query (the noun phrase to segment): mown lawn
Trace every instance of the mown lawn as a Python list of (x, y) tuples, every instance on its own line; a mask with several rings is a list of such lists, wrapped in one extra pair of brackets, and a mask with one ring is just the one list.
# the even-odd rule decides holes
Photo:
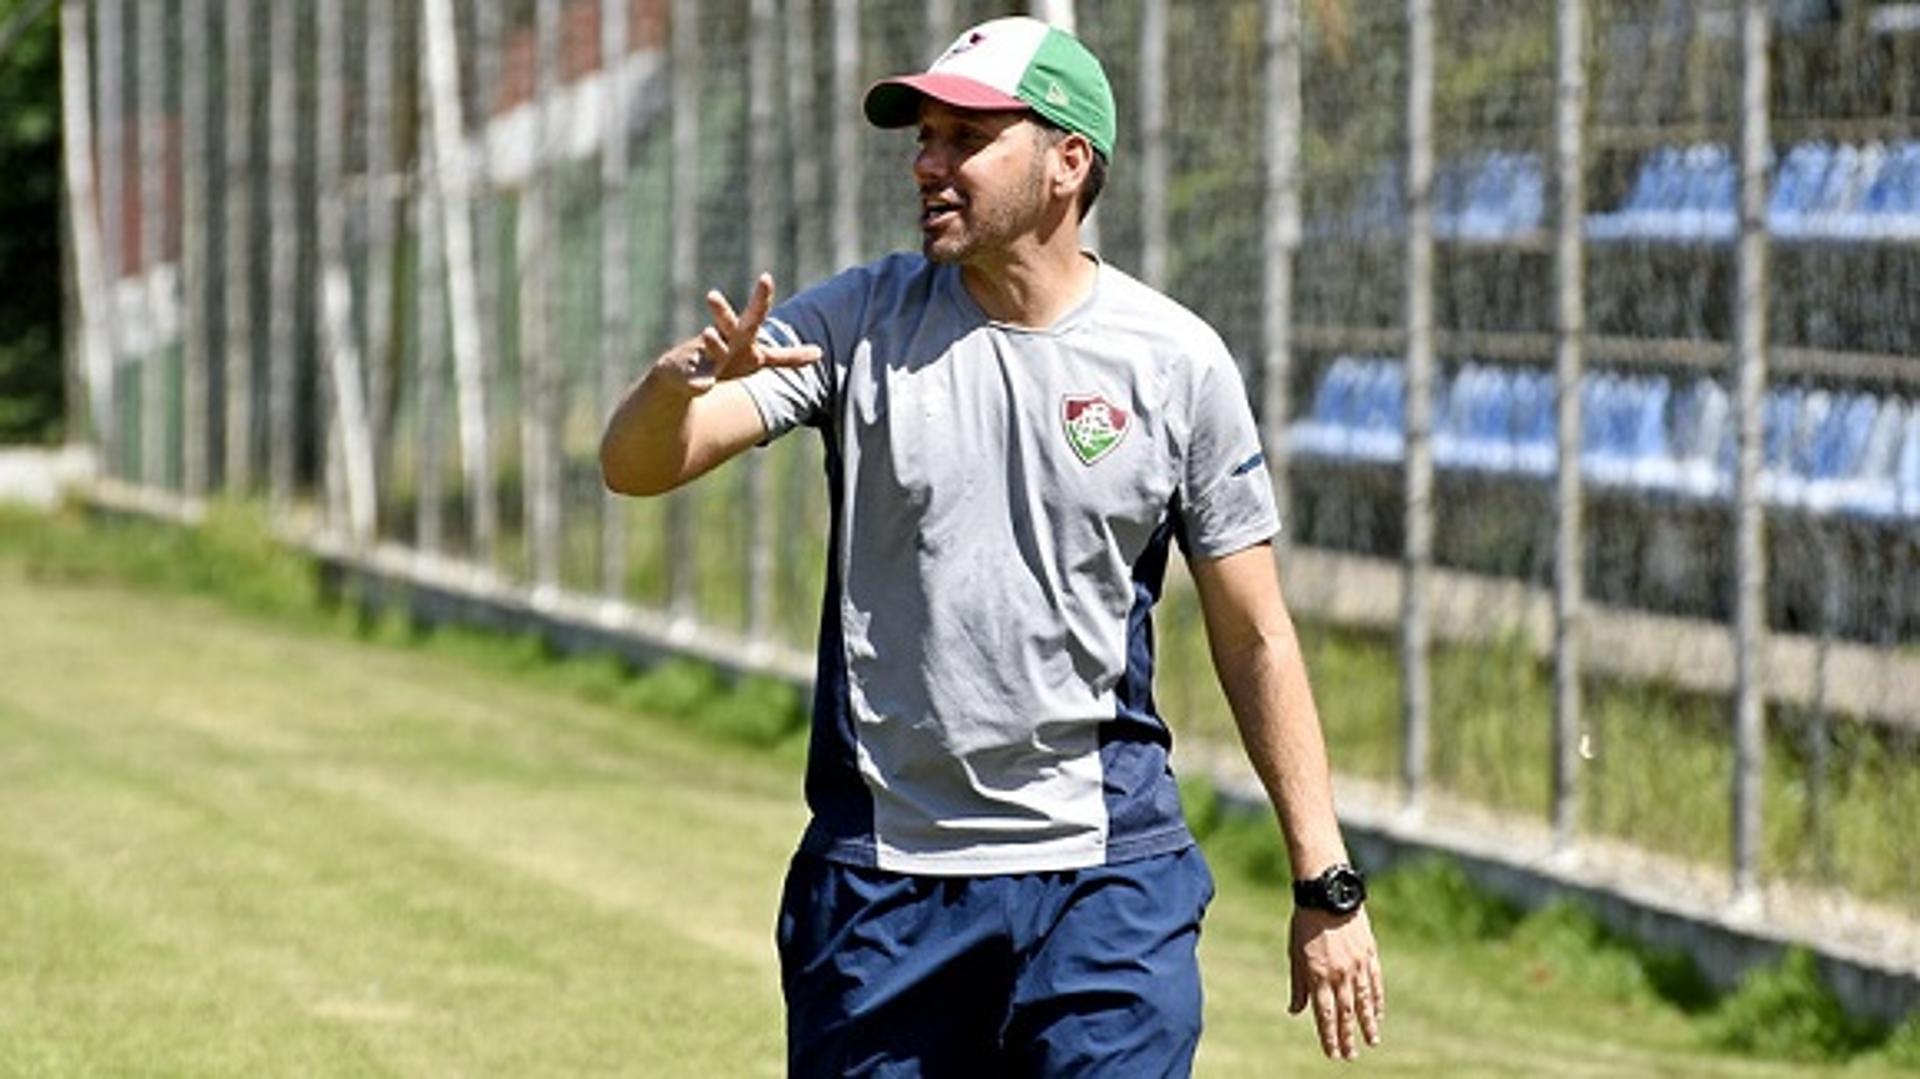
[[(0, 556), (0, 1075), (534, 1075), (739, 1076), (780, 1073), (780, 1017), (770, 933), (780, 874), (801, 822), (797, 747), (753, 748), (585, 694), (505, 649), (424, 647), (343, 631), (340, 619), (268, 617), (202, 597), (95, 582), (44, 580)], [(1620, 954), (1569, 944), (1551, 921), (1453, 937), (1394, 927), (1418, 889), (1387, 889), (1377, 907), (1392, 991), (1386, 1046), (1366, 1058), (1366, 1071), (1426, 1075), (1801, 1075), (1812, 1066), (1745, 1059), (1708, 1050), (1703, 1023), (1644, 988)], [(1199, 1071), (1208, 1076), (1307, 1074), (1321, 1065), (1307, 1024), (1284, 1016), (1283, 905), (1275, 887), (1243, 871), (1237, 849), (1215, 859), (1221, 889), (1204, 941), (1210, 1020)], [(1854, 1075), (1892, 1068), (1885, 1055), (1856, 1058)]]

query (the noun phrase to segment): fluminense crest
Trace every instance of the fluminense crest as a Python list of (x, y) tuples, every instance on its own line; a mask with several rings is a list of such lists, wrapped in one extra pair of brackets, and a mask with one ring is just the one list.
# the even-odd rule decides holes
[(1097, 394), (1072, 394), (1062, 400), (1062, 418), (1066, 440), (1078, 458), (1086, 465), (1091, 465), (1107, 455), (1122, 442), (1130, 426), (1130, 417), (1125, 411)]

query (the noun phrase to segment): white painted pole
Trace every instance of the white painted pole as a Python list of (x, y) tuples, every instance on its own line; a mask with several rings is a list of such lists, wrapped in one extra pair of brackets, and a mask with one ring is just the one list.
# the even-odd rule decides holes
[[(673, 0), (670, 13), (671, 83), (671, 203), (670, 244), (672, 319), (687, 319), (705, 311), (699, 279), (699, 247), (700, 55), (698, 25), (699, 5), (693, 0)], [(692, 488), (684, 488), (670, 496), (667, 506), (668, 592), (672, 616), (678, 624), (690, 626), (697, 615), (698, 547), (695, 537), (699, 492)]]
[(862, 123), (859, 114), (860, 0), (832, 0), (832, 59), (831, 98), (828, 111), (832, 118), (831, 134), (832, 158), (836, 165), (831, 216), (833, 261), (835, 270), (848, 268), (862, 260), (860, 198), (862, 191)]
[(168, 33), (165, 5), (151, 1), (135, 5), (136, 126), (139, 163), (139, 260), (136, 270), (143, 284), (146, 347), (140, 357), (141, 419), (140, 480), (146, 487), (160, 488), (170, 483), (170, 349), (174, 341), (162, 329), (177, 325), (177, 297), (172, 288), (164, 250), (169, 209), (166, 198), (166, 69)]
[(553, 231), (552, 164), (554, 127), (551, 114), (558, 84), (560, 0), (534, 0), (534, 80), (531, 110), (534, 118), (529, 170), (516, 223), (520, 293), (519, 320), (524, 514), (529, 577), (537, 589), (557, 589), (560, 575), (559, 420), (559, 380), (552, 332), (551, 247)]
[(1555, 236), (1557, 436), (1558, 454), (1555, 502), (1555, 589), (1552, 823), (1556, 849), (1570, 850), (1578, 829), (1582, 738), (1581, 645), (1584, 534), (1582, 477), (1580, 463), (1583, 423), (1581, 392), (1585, 367), (1584, 261), (1586, 76), (1585, 69), (1586, 0), (1559, 0), (1557, 7), (1555, 142), (1556, 209)]
[[(749, 0), (748, 107), (748, 259), (750, 273), (772, 272), (778, 253), (779, 206), (777, 185), (780, 180), (776, 110), (777, 43), (781, 30), (777, 0)], [(749, 641), (759, 648), (771, 639), (776, 535), (775, 516), (770, 505), (769, 463), (764, 453), (751, 453), (743, 463), (747, 546), (746, 559), (746, 628)]]
[(126, 354), (124, 315), (119, 299), (121, 281), (129, 268), (126, 210), (127, 182), (127, 126), (125, 112), (125, 45), (123, 0), (98, 0), (97, 39), (98, 108), (101, 202), (103, 310), (104, 344), (109, 362), (97, 391), (103, 395), (107, 422), (99, 433), (103, 473), (127, 478), (132, 449), (126, 428), (129, 421), (122, 407), (120, 382)]
[(1733, 887), (1736, 904), (1759, 906), (1759, 860), (1763, 837), (1763, 789), (1766, 729), (1763, 678), (1766, 609), (1765, 521), (1759, 488), (1763, 442), (1762, 405), (1767, 378), (1767, 240), (1768, 160), (1770, 153), (1768, 38), (1771, 5), (1765, 0), (1744, 0), (1740, 12), (1741, 96), (1739, 200), (1740, 228), (1736, 251), (1736, 336), (1738, 439), (1735, 516), (1736, 584), (1734, 634), (1736, 678), (1734, 709), (1735, 754), (1733, 784)]
[(269, 8), (269, 247), (268, 325), (269, 329), (267, 451), (270, 507), (277, 516), (287, 514), (293, 503), (298, 432), (294, 382), (296, 353), (295, 296), (300, 240), (297, 222), (297, 65), (298, 5), (282, 3)]
[[(612, 413), (630, 377), (628, 367), (632, 353), (631, 284), (632, 219), (628, 202), (630, 167), (629, 138), (630, 114), (628, 92), (623, 75), (627, 62), (629, 32), (628, 5), (622, 0), (603, 0), (600, 45), (605, 107), (602, 114), (600, 263), (601, 321), (599, 397), (602, 416)], [(625, 512), (622, 500), (603, 494), (601, 498), (600, 589), (609, 598), (622, 597), (627, 567)]]
[(183, 300), (181, 307), (182, 350), (181, 443), (181, 486), (187, 495), (198, 499), (207, 493), (210, 470), (209, 413), (210, 405), (207, 238), (208, 164), (210, 153), (208, 103), (208, 0), (181, 0), (181, 101), (183, 146), (180, 153), (181, 229), (180, 259)]
[(940, 55), (953, 41), (956, 35), (954, 23), (953, 0), (927, 0), (924, 6), (926, 23), (926, 39), (927, 59), (929, 63)]
[(365, 402), (365, 383), (354, 325), (351, 285), (346, 263), (346, 216), (343, 161), (344, 115), (342, 0), (318, 0), (315, 10), (317, 85), (316, 159), (321, 331), (327, 367), (327, 392), (332, 406), (326, 427), (329, 462), (338, 461), (343, 473), (332, 483), (344, 485), (348, 535), (356, 544), (370, 544), (375, 537), (377, 508), (376, 477)]
[[(437, 175), (430, 139), (423, 137), (419, 140), (417, 178), (413, 186), (416, 246), (418, 253), (417, 288), (418, 349), (416, 406), (418, 451), (416, 480), (415, 544), (424, 553), (439, 556), (444, 546), (443, 423), (445, 412), (447, 301), (445, 283), (444, 230), (436, 188), (426, 179)], [(430, 127), (430, 95), (418, 94), (415, 101), (421, 131)]]
[(1167, 0), (1140, 0), (1138, 106), (1141, 141), (1140, 152), (1141, 187), (1140, 224), (1141, 236), (1140, 278), (1153, 288), (1165, 290), (1168, 282), (1169, 252), (1167, 197), (1169, 166), (1166, 121), (1168, 85), (1167, 78)]
[(222, 92), (225, 96), (225, 184), (223, 190), (223, 211), (226, 229), (223, 274), (226, 334), (223, 376), (225, 438), (223, 487), (232, 494), (247, 494), (253, 483), (254, 376), (253, 335), (252, 121), (254, 97), (252, 0), (225, 0), (223, 36), (224, 56)]
[[(794, 209), (793, 260), (794, 279), (786, 288), (794, 291), (817, 282), (827, 272), (821, 210), (823, 186), (818, 138), (794, 125), (785, 125), (788, 133), (787, 151), (791, 178), (791, 196)], [(814, 115), (817, 94), (814, 37), (819, 15), (814, 0), (784, 0), (782, 41), (787, 104), (795, 115)], [(808, 474), (807, 455), (790, 448), (785, 458), (784, 496), (781, 500), (782, 535), (794, 535), (805, 527), (810, 485), (814, 477)], [(802, 571), (798, 558), (781, 558), (776, 565), (777, 588), (782, 604), (801, 603)]]
[(365, 53), (362, 74), (365, 163), (361, 210), (364, 215), (365, 267), (364, 357), (366, 362), (369, 423), (373, 457), (381, 473), (391, 468), (390, 447), (395, 406), (395, 380), (399, 351), (394, 342), (392, 329), (394, 244), (397, 204), (392, 143), (395, 100), (394, 58), (395, 0), (365, 0)]
[(1433, 466), (1430, 440), (1434, 367), (1432, 194), (1434, 163), (1433, 130), (1434, 40), (1432, 0), (1408, 0), (1408, 84), (1407, 113), (1408, 150), (1405, 329), (1404, 567), (1400, 625), (1403, 746), (1402, 775), (1406, 810), (1416, 814), (1424, 808), (1430, 733), (1429, 625), (1426, 602), (1433, 547)]
[(112, 350), (105, 322), (107, 291), (94, 172), (93, 98), (89, 57), (88, 3), (84, 0), (62, 0), (60, 14), (63, 175), (67, 190), (69, 238), (80, 324), (78, 365), (86, 391), (89, 422), (95, 442), (104, 448), (112, 423)]
[[(1295, 265), (1300, 244), (1300, 138), (1302, 118), (1300, 22), (1298, 0), (1266, 0), (1263, 49), (1265, 180), (1263, 215), (1263, 341), (1261, 413), (1264, 449), (1277, 503), (1284, 518), (1290, 513), (1290, 457), (1288, 435), (1291, 401), (1293, 307), (1292, 294)], [(1282, 551), (1291, 541), (1291, 529), (1284, 529), (1277, 541)]]
[(471, 557), (483, 565), (493, 564), (498, 531), (488, 417), (488, 391), (483, 375), (481, 316), (477, 303), (467, 148), (463, 130), (458, 81), (458, 58), (450, 0), (423, 0), (427, 89), (434, 167), (431, 179), (441, 218), (449, 303), (451, 339), (456, 378), (462, 467), (469, 513)]
[[(789, 135), (788, 155), (791, 163), (792, 197), (796, 212), (794, 235), (795, 289), (813, 284), (827, 272), (824, 241), (822, 237), (820, 206), (824, 186), (818, 141), (809, 130), (786, 124)], [(816, 76), (813, 40), (817, 17), (815, 0), (786, 0), (783, 20), (788, 30), (783, 36), (787, 101), (792, 115), (815, 115)]]

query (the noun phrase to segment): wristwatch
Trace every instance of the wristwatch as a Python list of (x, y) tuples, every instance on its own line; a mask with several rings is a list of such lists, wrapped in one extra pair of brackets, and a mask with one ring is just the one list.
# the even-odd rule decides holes
[(1293, 881), (1294, 900), (1297, 906), (1344, 915), (1358, 909), (1367, 897), (1365, 878), (1358, 870), (1344, 863), (1332, 865), (1315, 878)]

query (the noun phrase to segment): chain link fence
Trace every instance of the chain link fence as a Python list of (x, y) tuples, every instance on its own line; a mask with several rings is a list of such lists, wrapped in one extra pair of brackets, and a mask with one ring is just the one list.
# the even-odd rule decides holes
[[(1339, 764), (1416, 813), (1459, 800), (1547, 826), (1565, 848), (1612, 840), (1711, 866), (1736, 900), (1773, 881), (1811, 881), (1916, 912), (1920, 868), (1920, 289), (1920, 5), (1710, 0), (1135, 0), (1052, 6), (1107, 60), (1123, 124), (1110, 184), (1094, 219), (1102, 255), (1203, 313), (1244, 363), (1288, 513), (1281, 560)], [(291, 528), (456, 563), (550, 596), (585, 597), (768, 655), (804, 654), (813, 636), (826, 542), (819, 446), (790, 437), (663, 501), (613, 500), (598, 485), (596, 439), (610, 403), (660, 347), (700, 326), (707, 286), (738, 294), (765, 267), (786, 291), (912, 241), (911, 134), (867, 128), (857, 98), (874, 77), (923, 65), (959, 29), (1009, 6), (960, 0), (474, 0), (61, 0), (74, 311), (69, 352), (85, 430), (110, 478), (186, 498), (263, 498)], [(1191, 591), (1175, 582), (1161, 615), (1162, 698), (1188, 746), (1229, 745), (1233, 727), (1212, 684)]]

